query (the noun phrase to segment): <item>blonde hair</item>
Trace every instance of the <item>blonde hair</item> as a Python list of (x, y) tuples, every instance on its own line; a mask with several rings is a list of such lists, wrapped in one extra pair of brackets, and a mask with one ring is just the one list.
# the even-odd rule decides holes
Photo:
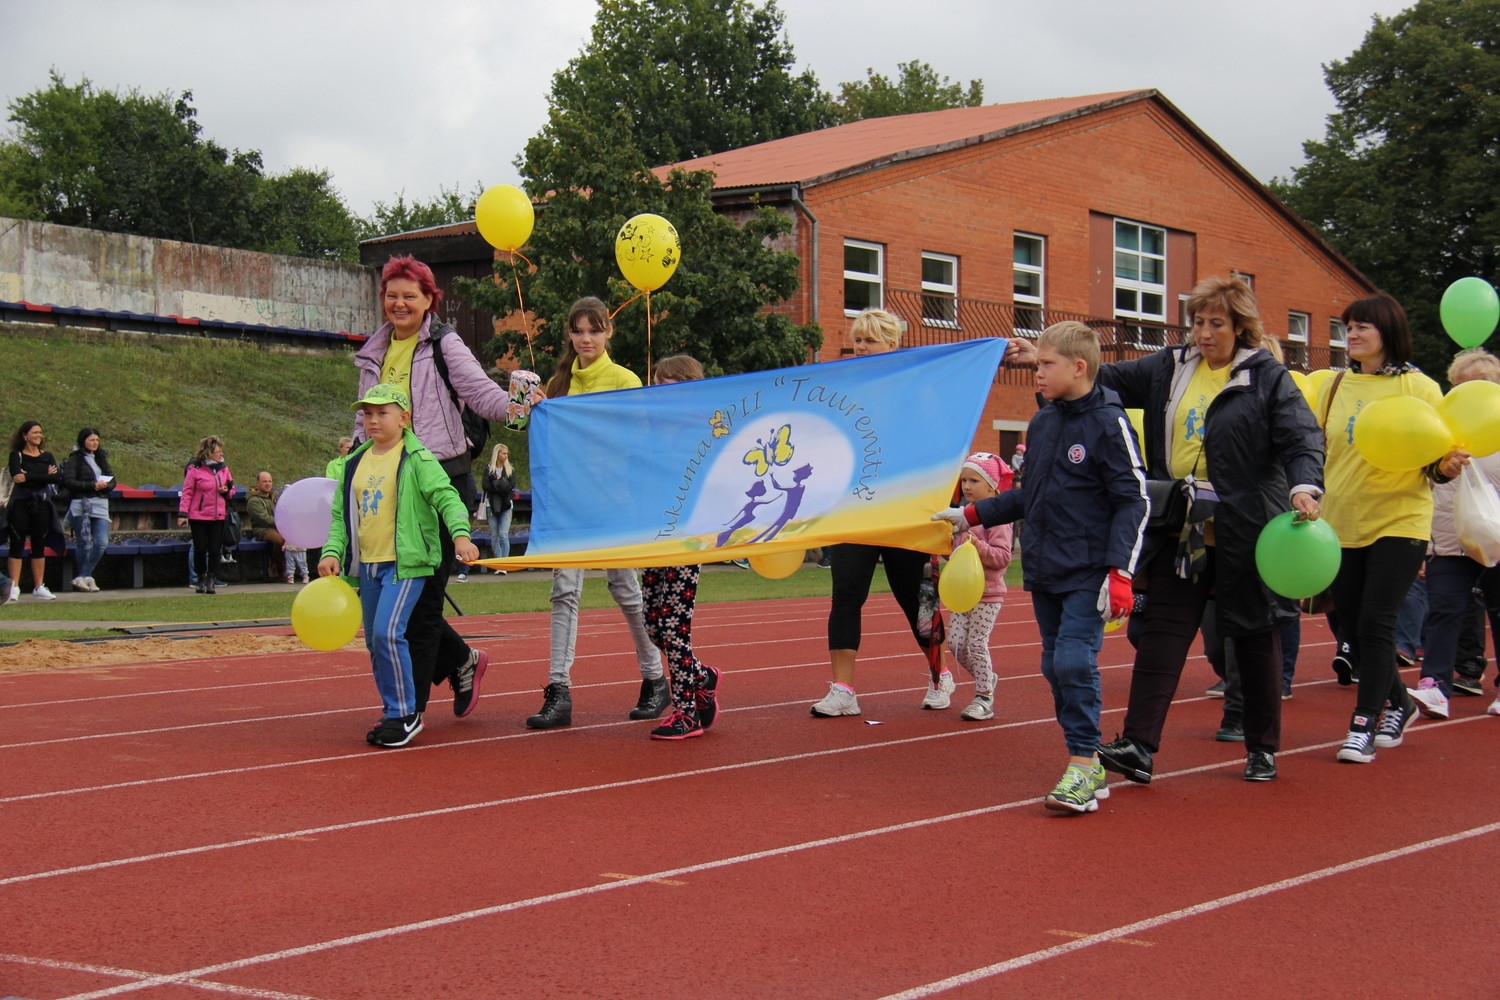
[(201, 438), (192, 460), (192, 464), (205, 465), (210, 459), (209, 457), (217, 447), (223, 447), (223, 442), (218, 436), (211, 435)]
[[(1500, 383), (1500, 359), (1482, 347), (1474, 347), (1462, 351), (1455, 356), (1447, 371), (1447, 379), (1450, 384), (1457, 384), (1462, 381), (1480, 379)], [(1460, 380), (1459, 375), (1467, 375)]]
[[(1203, 279), (1193, 289), (1187, 301), (1187, 311), (1190, 322), (1197, 313), (1205, 309), (1216, 309), (1227, 316), (1236, 332), (1236, 345), (1250, 349), (1265, 348), (1280, 360), (1279, 349), (1271, 346), (1277, 342), (1264, 331), (1253, 291), (1248, 283), (1241, 277), (1233, 276), (1227, 278), (1215, 276)], [(1190, 333), (1187, 342), (1194, 343), (1194, 339)]]
[(899, 347), (904, 325), (901, 319), (888, 311), (876, 308), (867, 308), (855, 316), (850, 328), (851, 337), (857, 334), (866, 333), (894, 349)]
[[(513, 476), (513, 468), (509, 460), (509, 450), (507, 445), (503, 443), (497, 443), (493, 449), (488, 468), (491, 474), (502, 473), (508, 477)], [(505, 452), (505, 461), (501, 462), (501, 451)]]
[(655, 365), (654, 374), (657, 379), (665, 378), (675, 382), (698, 380), (704, 378), (703, 368), (697, 360), (687, 354), (677, 354), (662, 359)]
[(1091, 380), (1096, 379), (1100, 364), (1100, 354), (1098, 336), (1094, 330), (1079, 321), (1062, 321), (1046, 328), (1037, 341), (1038, 347), (1047, 346), (1063, 357), (1071, 361), (1081, 360), (1085, 361), (1087, 377)]

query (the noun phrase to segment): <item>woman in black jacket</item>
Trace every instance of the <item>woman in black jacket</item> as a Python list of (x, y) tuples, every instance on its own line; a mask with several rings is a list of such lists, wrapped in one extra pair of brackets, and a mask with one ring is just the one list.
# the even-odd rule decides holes
[(91, 575), (105, 553), (109, 543), (111, 521), (107, 499), (113, 486), (114, 475), (106, 452), (101, 448), (98, 430), (86, 428), (79, 431), (76, 447), (65, 461), (62, 470), (63, 483), (70, 498), (67, 514), (74, 538), (76, 575), (71, 582), (75, 590), (96, 592), (100, 589)]
[[(509, 460), (508, 445), (496, 444), (485, 472), (483, 488), (489, 512), (489, 520), (492, 539), (491, 546), (493, 555), (498, 558), (507, 558), (510, 553), (510, 529), (512, 520), (515, 485), (515, 472)], [(498, 570), (500, 574), (504, 575), (505, 570)]]
[(1240, 278), (1208, 278), (1196, 285), (1187, 303), (1193, 329), (1187, 342), (1135, 360), (1101, 366), (1097, 382), (1118, 392), (1124, 406), (1144, 409), (1146, 467), (1151, 480), (1175, 480), (1190, 475), (1211, 483), (1219, 502), (1204, 530), (1204, 548), (1183, 577), (1178, 570), (1179, 534), (1149, 538), (1140, 579), (1146, 592), (1123, 735), (1099, 748), (1103, 766), (1139, 783), (1149, 783), (1166, 716), (1210, 594), (1216, 595), (1218, 633), (1233, 644), (1244, 690), (1245, 780), (1266, 781), (1275, 777), (1281, 713), (1281, 662), (1277, 629), (1290, 612), (1264, 587), (1253, 556), (1260, 530), (1275, 516), (1291, 508), (1310, 519), (1319, 516), (1324, 453), (1322, 433), (1300, 390), (1266, 345), (1275, 343), (1262, 329), (1251, 288)]
[(10, 442), (8, 469), (13, 485), (6, 511), (9, 532), (8, 573), (14, 584), (5, 602), (16, 603), (20, 588), (21, 552), (30, 542), (33, 595), (35, 599), (49, 601), (56, 598), (45, 585), (45, 547), (56, 526), (57, 516), (51, 500), (52, 489), (61, 481), (61, 475), (51, 452), (43, 450), (44, 433), (38, 421), (29, 420), (22, 423)]

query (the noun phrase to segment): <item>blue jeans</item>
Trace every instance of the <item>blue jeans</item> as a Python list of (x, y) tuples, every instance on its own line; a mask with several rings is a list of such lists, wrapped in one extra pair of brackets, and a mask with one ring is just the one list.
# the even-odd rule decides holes
[(70, 514), (68, 519), (74, 535), (76, 576), (81, 578), (92, 577), (93, 573), (106, 551), (109, 543), (110, 519)]
[(1466, 556), (1434, 556), (1427, 562), (1427, 613), (1425, 625), (1426, 643), (1421, 671), (1422, 678), (1434, 678), (1445, 697), (1452, 697), (1452, 683), (1461, 629), (1466, 619), (1474, 610), (1474, 588), (1485, 567)]
[(514, 511), (513, 507), (507, 508), (503, 511), (498, 511), (492, 503), (490, 507), (491, 548), (493, 555), (498, 558), (507, 558), (510, 554), (510, 528)]
[(426, 577), (397, 580), (395, 562), (360, 563), (359, 573), (361, 602), (366, 645), (370, 653), (373, 675), (381, 698), (384, 718), (401, 718), (418, 712), (407, 631), (408, 621), (426, 582)]
[(1425, 579), (1419, 576), (1413, 582), (1404, 599), (1397, 619), (1396, 646), (1398, 651), (1413, 655), (1424, 647), (1424, 625), (1428, 612), (1429, 602), (1428, 585)]
[(1087, 758), (1096, 753), (1101, 739), (1099, 727), (1102, 698), (1097, 656), (1102, 644), (1103, 622), (1097, 606), (1098, 590), (1080, 590), (1060, 594), (1032, 591), (1033, 606), (1042, 641), (1041, 671), (1052, 689), (1056, 717), (1062, 728), (1069, 755)]

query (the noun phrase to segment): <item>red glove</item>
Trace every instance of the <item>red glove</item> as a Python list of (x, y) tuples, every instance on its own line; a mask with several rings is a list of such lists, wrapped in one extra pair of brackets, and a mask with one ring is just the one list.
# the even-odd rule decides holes
[(1097, 607), (1103, 619), (1108, 622), (1119, 621), (1128, 616), (1133, 607), (1134, 597), (1130, 577), (1120, 569), (1112, 568), (1108, 573), (1100, 591)]

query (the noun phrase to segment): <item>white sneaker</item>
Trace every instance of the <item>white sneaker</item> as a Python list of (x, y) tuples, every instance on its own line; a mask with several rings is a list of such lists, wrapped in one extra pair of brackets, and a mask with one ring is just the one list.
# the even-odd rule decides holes
[(86, 583), (88, 591), (94, 593), (100, 592), (100, 589), (92, 576), (83, 578)]
[(56, 599), (55, 595), (44, 585), (35, 588), (32, 593), (32, 597), (37, 600), (50, 601)]
[(929, 681), (929, 686), (922, 702), (921, 708), (929, 710), (944, 710), (950, 707), (950, 695), (955, 689), (955, 682), (950, 671), (944, 670), (939, 675), (937, 682)]
[[(19, 590), (18, 586), (12, 585), (4, 602), (6, 604), (13, 604), (18, 603)], [(1500, 704), (1499, 700), (1496, 704)]]
[(1445, 719), (1450, 717), (1449, 700), (1440, 689), (1435, 678), (1422, 677), (1416, 690), (1408, 688), (1408, 692), (1416, 702), (1418, 709), (1422, 715), (1432, 718)]
[(994, 719), (993, 700), (992, 695), (978, 694), (961, 713), (961, 719), (973, 721), (982, 721)]
[(468, 573), (458, 573), (455, 578), (456, 582), (461, 584), (468, 582)]
[(73, 589), (80, 592), (88, 592), (89, 588), (84, 577), (75, 577), (70, 581)]
[(830, 690), (825, 698), (811, 706), (810, 712), (813, 716), (822, 717), (855, 716), (862, 714), (854, 691), (835, 683), (830, 683)]
[[(1487, 710), (1487, 714), (1491, 716), (1500, 716), (1500, 695), (1493, 701)], [(12, 592), (11, 598), (12, 602), (15, 598), (14, 592)]]

